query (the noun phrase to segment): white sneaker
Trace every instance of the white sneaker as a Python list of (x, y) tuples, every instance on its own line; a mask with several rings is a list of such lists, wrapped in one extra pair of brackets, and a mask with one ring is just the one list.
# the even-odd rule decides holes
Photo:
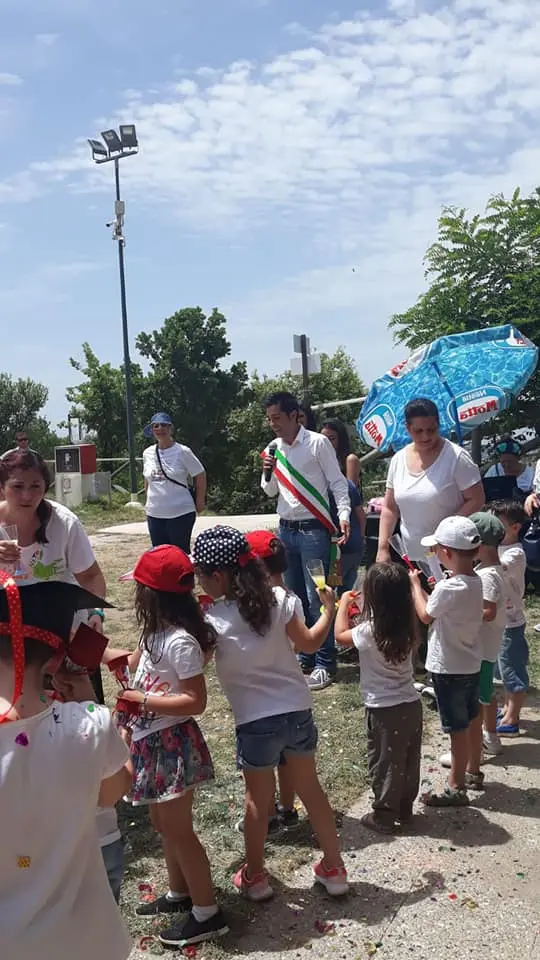
[[(441, 766), (447, 769), (451, 769), (451, 752), (449, 751), (441, 755), (439, 759)], [(485, 758), (483, 753), (480, 760), (481, 767), (485, 762)]]
[(433, 686), (429, 685), (424, 685), (421, 691), (421, 695), (425, 698), (434, 701), (436, 700), (436, 694)]
[(414, 688), (417, 692), (422, 693), (425, 687), (425, 683), (418, 681), (417, 681), (413, 683)]
[(306, 679), (308, 687), (313, 691), (323, 690), (332, 684), (333, 679), (329, 672), (324, 667), (319, 667), (314, 669), (310, 675)]
[(502, 754), (503, 748), (499, 736), (495, 734), (485, 731), (483, 731), (483, 744), (485, 752), (492, 756), (496, 756)]

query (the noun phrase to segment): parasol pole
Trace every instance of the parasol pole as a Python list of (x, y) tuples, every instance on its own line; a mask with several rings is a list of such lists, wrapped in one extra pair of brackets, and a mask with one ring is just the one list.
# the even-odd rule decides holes
[(463, 438), (458, 416), (457, 411), (457, 406), (455, 398), (446, 378), (442, 373), (436, 361), (432, 361), (433, 366), (442, 384), (446, 390), (451, 400), (451, 408), (455, 426), (458, 444), (463, 447)]

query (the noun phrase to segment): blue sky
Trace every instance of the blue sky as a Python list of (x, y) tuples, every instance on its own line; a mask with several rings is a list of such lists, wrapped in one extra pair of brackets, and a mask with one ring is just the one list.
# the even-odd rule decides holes
[(246, 359), (251, 369), (274, 373), (289, 366), (293, 333), (307, 332), (313, 345), (330, 353), (340, 344), (350, 350), (367, 384), (398, 357), (385, 324), (392, 313), (411, 306), (424, 285), (421, 257), (435, 235), (437, 215), (445, 202), (480, 210), (491, 192), (534, 188), (540, 171), (540, 31), (537, 0), (384, 0), (365, 2), (311, 0), (117, 0), (0, 0), (0, 303), (4, 348), (0, 369), (41, 380), (51, 389), (47, 413), (56, 421), (67, 414), (64, 390), (76, 377), (67, 362), (87, 339), (101, 359), (121, 362), (121, 337), (116, 250), (105, 227), (113, 211), (112, 168), (93, 168), (85, 139), (118, 122), (136, 122), (142, 152), (121, 166), (126, 213), (128, 305), (131, 341), (183, 305), (219, 306), (228, 316), (234, 359)]

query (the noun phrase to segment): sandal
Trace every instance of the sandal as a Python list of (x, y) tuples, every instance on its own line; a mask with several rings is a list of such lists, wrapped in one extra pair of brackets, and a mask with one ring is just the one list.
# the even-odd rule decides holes
[(426, 806), (435, 807), (463, 807), (469, 805), (470, 802), (466, 790), (455, 789), (447, 785), (442, 792), (429, 792), (423, 795), (421, 799)]
[(389, 823), (385, 823), (378, 820), (373, 812), (370, 812), (361, 817), (360, 822), (363, 826), (370, 830), (381, 834), (388, 835), (393, 834), (395, 831), (394, 825)]
[(465, 776), (465, 783), (466, 787), (473, 790), (480, 791), (485, 788), (484, 779), (485, 781), (485, 776), (483, 772), (479, 771), (480, 772), (474, 773), (467, 772)]

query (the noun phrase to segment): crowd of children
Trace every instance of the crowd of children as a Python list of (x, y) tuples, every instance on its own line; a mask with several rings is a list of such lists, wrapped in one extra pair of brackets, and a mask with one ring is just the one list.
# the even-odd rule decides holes
[[(238, 766), (245, 782), (245, 814), (237, 826), (245, 838), (245, 863), (232, 879), (236, 890), (252, 901), (265, 901), (274, 894), (263, 863), (266, 837), (296, 823), (295, 796), (301, 798), (323, 856), (313, 867), (314, 880), (332, 896), (346, 895), (348, 884), (333, 813), (316, 771), (317, 728), (312, 713), (312, 698), (297, 657), (317, 650), (329, 634), (335, 615), (335, 595), (327, 586), (320, 591), (321, 613), (317, 623), (307, 628), (299, 599), (284, 588), (285, 554), (278, 537), (264, 530), (245, 536), (230, 527), (217, 526), (197, 536), (191, 559), (178, 548), (164, 545), (143, 553), (132, 573), (140, 641), (136, 652), (123, 654), (125, 674), (113, 724), (109, 711), (97, 705), (86, 672), (57, 654), (68, 650), (69, 625), (76, 607), (97, 607), (96, 599), (63, 583), (18, 588), (7, 576), (0, 597), (0, 812), (7, 823), (14, 808), (19, 812), (0, 859), (0, 947), (9, 960), (26, 960), (34, 948), (42, 960), (73, 955), (125, 960), (130, 948), (117, 910), (124, 856), (113, 804), (126, 793), (133, 804), (148, 806), (152, 824), (162, 839), (169, 889), (136, 909), (140, 917), (169, 916), (170, 925), (159, 934), (164, 945), (181, 947), (226, 934), (229, 925), (216, 900), (207, 853), (194, 830), (192, 813), (196, 786), (214, 779), (212, 759), (197, 720), (206, 708), (205, 670), (211, 658), (235, 719)], [(425, 593), (418, 574), (397, 563), (375, 564), (367, 571), (361, 594), (344, 593), (335, 620), (335, 642), (358, 650), (361, 690), (365, 704), (369, 772), (374, 797), (372, 810), (361, 822), (369, 829), (388, 834), (411, 823), (420, 781), (422, 709), (412, 670), (421, 622), (430, 626), (426, 667), (432, 677), (442, 728), (450, 737), (448, 784), (421, 797), (426, 806), (466, 806), (469, 790), (483, 789), (482, 754), (500, 752), (500, 737), (519, 734), (519, 716), (528, 684), (523, 605), (525, 562), (518, 535), (525, 516), (518, 504), (505, 503), (470, 518), (448, 517), (423, 544), (436, 552), (445, 575)], [(99, 908), (98, 935), (106, 950), (81, 938), (83, 911)], [(55, 658), (56, 703), (44, 691), (44, 678)], [(506, 701), (498, 714), (494, 694), (494, 674), (503, 680)], [(205, 611), (195, 595), (196, 577), (210, 604)]]

